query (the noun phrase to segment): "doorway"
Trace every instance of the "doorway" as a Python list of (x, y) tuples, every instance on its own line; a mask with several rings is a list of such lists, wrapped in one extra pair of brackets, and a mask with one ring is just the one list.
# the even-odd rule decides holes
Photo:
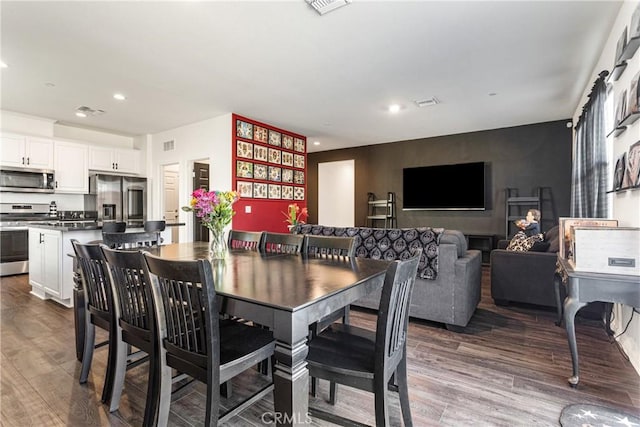
[[(164, 203), (163, 212), (163, 219), (169, 223), (177, 223), (179, 218), (179, 164), (171, 164), (163, 166), (163, 199)], [(171, 231), (171, 243), (179, 243), (179, 227), (176, 226), (170, 227)]]
[[(207, 163), (194, 162), (193, 185), (193, 190), (201, 188), (209, 192), (209, 164)], [(209, 231), (202, 223), (201, 219), (197, 217), (194, 212), (193, 216), (194, 218), (194, 241), (202, 241), (209, 242)]]
[(345, 160), (343, 161), (327, 162), (318, 164), (318, 224), (340, 227), (353, 227), (355, 220), (355, 160)]

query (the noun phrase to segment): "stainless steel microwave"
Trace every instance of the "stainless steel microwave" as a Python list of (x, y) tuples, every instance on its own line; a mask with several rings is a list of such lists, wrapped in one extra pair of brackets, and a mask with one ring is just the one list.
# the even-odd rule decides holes
[(0, 191), (5, 192), (26, 192), (49, 193), (54, 193), (55, 189), (54, 170), (34, 169), (1, 166), (0, 169)]

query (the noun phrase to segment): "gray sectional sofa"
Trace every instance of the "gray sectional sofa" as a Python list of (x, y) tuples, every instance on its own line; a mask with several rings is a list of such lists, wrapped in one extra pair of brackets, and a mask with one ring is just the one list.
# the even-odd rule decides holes
[[(464, 234), (459, 231), (422, 227), (418, 228), (386, 229), (363, 227), (335, 227), (303, 224), (292, 228), (292, 233), (334, 236), (347, 236), (354, 237), (356, 241), (356, 256), (378, 259), (403, 259), (409, 257), (414, 247), (423, 247), (423, 254), (418, 270), (418, 276), (413, 292), (410, 309), (410, 316), (416, 318), (442, 323), (450, 330), (460, 331), (468, 324), (481, 298), (481, 252), (477, 250), (469, 250)], [(380, 290), (352, 304), (377, 310), (379, 304)]]

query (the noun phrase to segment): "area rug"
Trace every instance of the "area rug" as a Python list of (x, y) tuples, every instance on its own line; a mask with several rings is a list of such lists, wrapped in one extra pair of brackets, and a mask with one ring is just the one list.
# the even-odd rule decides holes
[(638, 414), (634, 415), (617, 410), (617, 409), (588, 404), (571, 404), (562, 409), (559, 422), (562, 427), (640, 427), (640, 418)]

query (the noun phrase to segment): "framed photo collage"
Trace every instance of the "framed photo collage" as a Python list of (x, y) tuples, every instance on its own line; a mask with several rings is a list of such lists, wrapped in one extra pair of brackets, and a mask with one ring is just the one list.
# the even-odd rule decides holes
[(241, 198), (305, 201), (306, 170), (305, 166), (306, 156), (306, 141), (298, 136), (236, 118), (235, 123), (235, 174), (236, 188)]

